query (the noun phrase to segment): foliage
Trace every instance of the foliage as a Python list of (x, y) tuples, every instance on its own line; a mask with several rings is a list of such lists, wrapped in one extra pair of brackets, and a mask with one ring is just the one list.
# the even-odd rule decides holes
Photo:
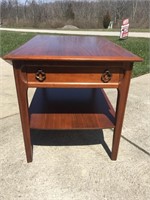
[(65, 13), (65, 16), (67, 20), (70, 19), (72, 19), (72, 21), (75, 17), (73, 10), (72, 5), (70, 2), (67, 6), (67, 9)]
[(84, 1), (86, 0), (79, 1), (71, 0), (73, 1), (65, 0), (52, 1), (40, 0), (27, 0), (23, 1), (19, 0), (1, 0), (0, 3), (1, 12), (0, 23), (2, 23), (2, 26), (11, 27), (26, 27), (49, 28), (60, 28), (68, 24), (76, 26), (80, 28), (92, 29), (95, 28), (103, 28), (103, 16), (107, 14), (108, 9), (115, 28), (120, 28), (121, 23), (123, 18), (130, 18), (130, 28), (149, 28), (149, 10), (150, 0), (143, 0), (139, 1), (135, 0), (129, 1), (125, 0), (117, 1), (104, 0), (90, 1)]
[(104, 15), (103, 20), (103, 26), (106, 30), (107, 29), (110, 23), (111, 19), (109, 12), (107, 11), (106, 15)]

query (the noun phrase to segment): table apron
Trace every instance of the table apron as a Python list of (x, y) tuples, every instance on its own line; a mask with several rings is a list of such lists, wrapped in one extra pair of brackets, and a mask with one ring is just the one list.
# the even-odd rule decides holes
[(118, 88), (118, 87), (124, 76), (124, 71), (121, 67), (115, 68), (111, 68), (103, 67), (99, 69), (87, 70), (85, 70), (85, 68), (78, 69), (72, 68), (71, 69), (67, 68), (56, 68), (41, 67), (43, 68), (37, 67), (27, 67), (26, 70), (27, 79), (28, 87), (55, 87), (84, 87), (92, 87), (90, 88), (95, 87), (108, 88), (106, 87)]

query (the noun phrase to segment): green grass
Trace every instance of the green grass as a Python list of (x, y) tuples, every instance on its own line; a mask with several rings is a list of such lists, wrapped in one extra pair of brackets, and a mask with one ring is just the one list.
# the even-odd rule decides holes
[[(134, 63), (133, 76), (134, 77), (136, 77), (150, 72), (150, 48), (149, 50), (150, 40), (147, 38), (129, 38), (125, 40), (119, 40), (119, 38), (117, 37), (106, 37), (110, 40), (137, 55), (143, 58), (145, 60), (142, 62), (138, 63)], [(26, 33), (16, 32), (0, 31), (0, 41), (1, 43), (0, 56), (2, 56), (13, 50), (21, 45), (30, 39), (38, 33)]]
[(8, 53), (21, 45), (26, 42), (34, 36), (37, 34), (33, 33), (26, 33), (16, 32), (0, 31), (0, 41), (1, 47), (0, 52), (0, 56), (2, 56)]
[(107, 38), (115, 43), (120, 46), (143, 58), (145, 60), (142, 62), (135, 62), (134, 64), (133, 73), (133, 77), (136, 77), (150, 72), (150, 39), (148, 38), (129, 38), (125, 40), (119, 40), (118, 37), (107, 37)]

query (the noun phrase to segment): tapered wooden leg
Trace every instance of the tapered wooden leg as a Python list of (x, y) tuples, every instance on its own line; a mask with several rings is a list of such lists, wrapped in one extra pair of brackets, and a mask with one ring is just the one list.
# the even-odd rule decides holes
[(20, 68), (18, 68), (17, 64), (13, 64), (14, 66), (14, 73), (16, 85), (17, 94), (18, 98), (18, 102), (20, 111), (20, 115), (21, 119), (22, 127), (23, 134), (25, 147), (26, 153), (27, 162), (32, 162), (32, 147), (30, 134), (29, 117), (28, 106), (28, 102), (27, 91), (28, 89), (26, 81), (26, 73), (23, 72), (22, 73)]
[(124, 77), (119, 86), (118, 91), (117, 103), (116, 110), (116, 125), (114, 131), (113, 137), (112, 150), (111, 158), (112, 160), (116, 160), (117, 158), (118, 151), (120, 140), (122, 128), (123, 122), (125, 111), (126, 104), (128, 93), (128, 92), (130, 81), (132, 69), (132, 67), (129, 63), (129, 68), (125, 73)]

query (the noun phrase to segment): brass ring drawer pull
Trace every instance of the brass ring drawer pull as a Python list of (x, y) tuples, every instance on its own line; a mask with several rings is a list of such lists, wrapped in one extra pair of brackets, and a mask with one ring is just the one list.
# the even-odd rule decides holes
[(104, 70), (106, 71), (102, 74), (101, 79), (104, 83), (107, 83), (111, 80), (112, 76), (111, 72), (108, 70)]
[(44, 73), (41, 69), (37, 71), (35, 75), (35, 77), (38, 81), (43, 82), (46, 78), (46, 76), (45, 71)]

